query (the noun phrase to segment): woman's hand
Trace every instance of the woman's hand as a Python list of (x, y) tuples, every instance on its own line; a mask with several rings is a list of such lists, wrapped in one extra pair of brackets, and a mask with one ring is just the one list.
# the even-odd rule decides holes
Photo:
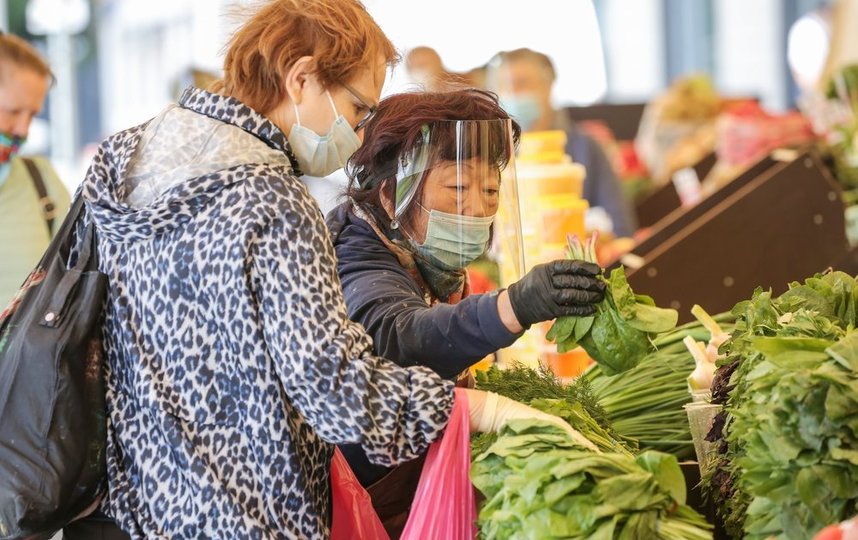
[(595, 313), (595, 305), (604, 298), (605, 283), (597, 277), (602, 271), (598, 265), (582, 261), (570, 260), (556, 260), (545, 264), (537, 265), (520, 280), (510, 285), (507, 291), (501, 292), (498, 298), (498, 311), (504, 325), (514, 334), (535, 323), (554, 319), (565, 315), (586, 316)]
[(563, 430), (576, 442), (582, 446), (597, 452), (596, 446), (561, 418), (543, 412), (516, 401), (494, 393), (470, 389), (456, 389), (466, 393), (469, 406), (469, 414), (471, 431), (486, 432), (497, 432), (503, 424), (511, 420), (518, 419), (541, 420), (555, 425)]

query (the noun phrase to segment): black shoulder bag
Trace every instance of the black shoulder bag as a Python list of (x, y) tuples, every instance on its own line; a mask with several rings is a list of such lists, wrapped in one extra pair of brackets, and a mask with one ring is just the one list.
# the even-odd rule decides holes
[(79, 196), (35, 270), (29, 276), (10, 305), (0, 316), (0, 539), (47, 538), (69, 522), (95, 508), (106, 487), (105, 458), (105, 422), (103, 370), (102, 324), (108, 277), (98, 271), (95, 227), (90, 223), (78, 240), (78, 257), (73, 267), (66, 268), (76, 225), (85, 214), (83, 198)]

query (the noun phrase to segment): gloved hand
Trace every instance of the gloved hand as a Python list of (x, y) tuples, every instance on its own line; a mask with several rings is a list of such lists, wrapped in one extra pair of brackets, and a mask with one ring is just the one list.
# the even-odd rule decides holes
[(471, 389), (456, 388), (456, 392), (464, 392), (468, 399), (471, 431), (486, 432), (497, 432), (503, 424), (510, 420), (517, 419), (535, 419), (551, 423), (561, 428), (574, 440), (583, 446), (594, 451), (598, 452), (596, 446), (561, 418), (543, 412), (516, 401), (494, 393)]
[(535, 323), (554, 319), (565, 315), (588, 316), (595, 312), (595, 305), (604, 298), (605, 283), (596, 277), (602, 272), (598, 265), (582, 261), (572, 260), (556, 260), (545, 264), (537, 265), (520, 280), (507, 288), (513, 312), (521, 325), (526, 328)]

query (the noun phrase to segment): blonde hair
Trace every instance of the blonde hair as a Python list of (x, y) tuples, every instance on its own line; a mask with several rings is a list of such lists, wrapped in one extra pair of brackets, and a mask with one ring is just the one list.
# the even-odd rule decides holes
[(9, 63), (14, 63), (17, 67), (29, 69), (49, 79), (50, 77), (52, 84), (55, 78), (48, 64), (33, 46), (23, 39), (15, 35), (3, 32), (0, 36), (0, 81), (3, 81), (5, 74), (5, 66)]
[(360, 2), (356, 0), (273, 0), (266, 3), (245, 23), (239, 28), (230, 40), (224, 62), (224, 79), (212, 86), (213, 90), (240, 100), (261, 114), (266, 114), (286, 98), (286, 90), (283, 82), (288, 71), (300, 57), (313, 56), (315, 63), (314, 71), (323, 86), (329, 87), (352, 78), (363, 68), (368, 68), (381, 56), (389, 66), (399, 60), (395, 48)]

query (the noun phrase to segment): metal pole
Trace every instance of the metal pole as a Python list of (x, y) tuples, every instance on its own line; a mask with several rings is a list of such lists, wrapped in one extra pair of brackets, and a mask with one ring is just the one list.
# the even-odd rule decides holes
[(47, 34), (47, 50), (49, 62), (56, 76), (56, 83), (49, 94), (52, 127), (51, 132), (51, 159), (70, 168), (74, 167), (78, 149), (78, 133), (76, 61), (74, 36), (66, 32)]
[(9, 30), (8, 9), (8, 0), (0, 0), (0, 30), (5, 32)]

